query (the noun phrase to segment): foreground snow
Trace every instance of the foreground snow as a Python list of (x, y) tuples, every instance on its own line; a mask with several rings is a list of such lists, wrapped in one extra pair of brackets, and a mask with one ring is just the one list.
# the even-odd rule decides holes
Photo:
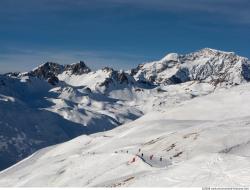
[[(110, 131), (95, 134), (88, 136), (84, 135), (67, 142), (40, 150), (28, 158), (8, 169), (0, 173), (0, 186), (106, 186), (110, 187), (123, 186), (217, 186), (250, 186), (250, 150), (250, 107), (248, 103), (250, 99), (250, 84), (245, 84), (229, 89), (221, 89), (212, 94), (185, 101), (163, 110), (150, 112), (135, 121), (125, 124)], [(150, 155), (154, 155), (151, 161)]]

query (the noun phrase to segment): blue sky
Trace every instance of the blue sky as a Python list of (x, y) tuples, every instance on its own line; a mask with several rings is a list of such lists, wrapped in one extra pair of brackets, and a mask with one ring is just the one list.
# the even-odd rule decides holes
[(46, 61), (55, 61), (64, 64), (75, 62), (79, 60), (85, 61), (91, 68), (95, 69), (107, 66), (111, 66), (117, 69), (128, 69), (144, 62), (159, 59), (169, 52), (187, 53), (207, 47), (228, 51), (233, 51), (242, 56), (250, 57), (250, 0), (244, 0), (131, 0), (24, 0), (20, 1), (14, 0), (0, 0), (0, 72), (19, 71), (26, 71)]

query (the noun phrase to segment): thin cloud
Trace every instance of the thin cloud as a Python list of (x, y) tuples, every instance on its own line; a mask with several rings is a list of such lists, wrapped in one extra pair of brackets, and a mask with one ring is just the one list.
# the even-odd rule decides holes
[(6, 15), (12, 16), (16, 14), (24, 14), (42, 12), (70, 11), (74, 10), (89, 11), (98, 9), (103, 10), (111, 9), (115, 9), (118, 7), (131, 8), (152, 11), (162, 11), (176, 13), (183, 13), (183, 14), (191, 12), (191, 13), (200, 12), (216, 15), (222, 17), (229, 22), (250, 24), (250, 1), (248, 0), (173, 0), (130, 0), (71, 0), (73, 1), (65, 0), (39, 0), (41, 1), (25, 0), (20, 1), (12, 0), (4, 0), (0, 2), (0, 13), (2, 16)]

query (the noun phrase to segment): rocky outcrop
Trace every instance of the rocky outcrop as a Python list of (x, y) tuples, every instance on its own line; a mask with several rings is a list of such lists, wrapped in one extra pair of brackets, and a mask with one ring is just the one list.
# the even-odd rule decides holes
[(61, 65), (53, 62), (46, 62), (46, 63), (41, 65), (33, 70), (27, 73), (26, 75), (33, 77), (38, 77), (38, 78), (47, 80), (50, 84), (55, 85), (59, 82), (57, 75), (63, 72), (64, 68), (65, 67)]
[(131, 76), (123, 71), (116, 71), (113, 69), (109, 67), (106, 67), (101, 70), (107, 73), (108, 73), (108, 77), (105, 79), (106, 80), (99, 85), (102, 87), (103, 87), (103, 86), (107, 88), (112, 84), (117, 85), (115, 84), (120, 84), (120, 85), (124, 84), (127, 85), (128, 83), (134, 81), (128, 78), (131, 78)]
[(80, 63), (76, 63), (68, 65), (65, 66), (64, 71), (68, 71), (72, 73), (70, 74), (78, 75), (85, 74), (91, 72), (91, 69), (88, 67), (87, 66), (83, 61), (78, 62)]
[(38, 78), (47, 80), (50, 84), (55, 85), (59, 82), (59, 80), (57, 76), (65, 71), (68, 73), (76, 75), (80, 75), (85, 74), (91, 72), (90, 67), (89, 69), (83, 61), (78, 62), (80, 63), (76, 63), (68, 65), (61, 65), (57, 63), (51, 62), (46, 62), (46, 63), (41, 65), (33, 70), (29, 72), (24, 74), (32, 77), (38, 77)]
[(43, 64), (31, 71), (29, 73), (30, 76), (33, 76), (41, 78), (47, 79), (53, 76), (57, 76), (59, 74), (63, 72), (64, 68), (65, 67), (61, 65), (56, 63), (50, 62), (45, 62), (47, 63)]

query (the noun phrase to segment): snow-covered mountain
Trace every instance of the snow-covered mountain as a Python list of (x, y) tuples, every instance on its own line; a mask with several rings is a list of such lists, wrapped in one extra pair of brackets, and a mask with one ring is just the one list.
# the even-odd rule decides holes
[[(108, 81), (117, 79), (117, 83), (125, 83), (123, 74), (115, 71), (110, 72), (105, 70), (97, 71), (99, 74), (99, 78), (92, 82), (91, 80), (87, 81), (83, 79), (85, 78), (98, 76), (93, 72), (89, 74), (90, 70), (83, 62), (75, 64), (63, 66), (55, 63), (48, 62), (40, 66), (29, 72), (23, 73), (12, 73), (0, 76), (0, 145), (0, 169), (4, 169), (29, 155), (40, 148), (66, 141), (82, 134), (90, 134), (96, 132), (108, 130), (128, 121), (131, 121), (141, 116), (142, 112), (135, 108), (124, 105), (124, 101), (113, 98), (94, 90), (93, 91), (87, 86), (102, 88), (107, 86), (114, 81)], [(61, 76), (66, 76), (65, 80), (61, 80)], [(69, 78), (73, 84), (71, 86)], [(86, 85), (82, 84), (86, 81)]]
[(250, 81), (250, 64), (247, 58), (241, 57), (232, 52), (225, 52), (207, 48), (206, 48), (199, 51), (185, 55), (179, 55), (175, 53), (168, 54), (163, 58), (161, 60), (141, 65), (131, 71), (132, 75), (139, 81), (152, 83), (159, 84), (176, 84), (188, 81), (197, 81), (211, 83), (215, 85), (219, 84), (230, 85), (235, 85)]
[[(232, 163), (242, 161), (242, 168), (248, 167), (247, 151), (249, 131), (248, 126), (249, 107), (247, 103), (249, 99), (250, 62), (245, 58), (230, 52), (225, 52), (206, 48), (199, 51), (185, 55), (181, 55), (174, 53), (169, 54), (159, 61), (143, 64), (129, 71), (117, 71), (111, 68), (105, 68), (95, 71), (91, 71), (84, 62), (66, 65), (48, 62), (26, 73), (11, 73), (0, 76), (0, 168), (5, 168), (43, 147), (63, 142), (64, 143), (40, 150), (27, 159), (4, 171), (0, 175), (0, 186), (135, 186), (164, 186), (194, 186), (217, 185), (221, 178), (223, 185), (248, 185), (249, 178), (242, 173), (237, 175), (237, 167)], [(227, 176), (236, 176), (234, 181)], [(136, 162), (129, 163), (134, 156)], [(150, 155), (154, 155), (154, 159), (150, 160)], [(80, 135), (83, 136), (67, 141)], [(210, 180), (205, 179), (210, 175)], [(217, 171), (217, 167), (223, 168)], [(39, 170), (39, 174), (33, 174)]]

